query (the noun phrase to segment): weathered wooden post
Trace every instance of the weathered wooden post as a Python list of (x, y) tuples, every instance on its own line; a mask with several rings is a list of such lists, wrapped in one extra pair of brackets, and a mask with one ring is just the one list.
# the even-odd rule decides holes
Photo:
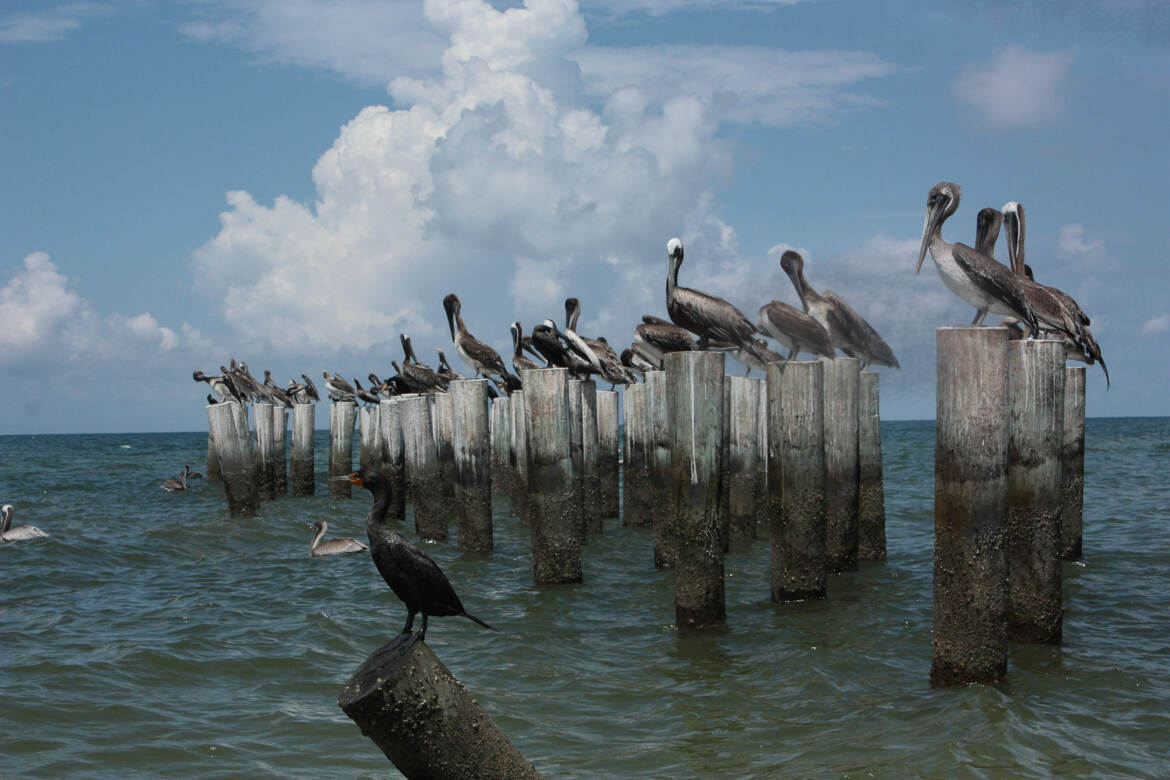
[(453, 443), (453, 416), (451, 399), (447, 393), (436, 393), (429, 396), (432, 403), (431, 409), (441, 489), (445, 498), (453, 502), (455, 495), (455, 485)]
[(597, 408), (597, 385), (591, 380), (585, 380), (581, 386), (581, 407), (582, 453), (583, 472), (581, 480), (582, 492), (582, 503), (587, 534), (603, 533), (601, 489), (601, 460), (599, 426)]
[(583, 539), (588, 533), (588, 518), (590, 513), (585, 501), (584, 468), (584, 449), (582, 420), (583, 416), (583, 380), (569, 378), (567, 388), (568, 398), (569, 436), (573, 478), (571, 490), (571, 504), (578, 516), (577, 521)]
[(826, 557), (826, 499), (823, 394), (824, 396), (823, 363), (813, 360), (772, 364), (767, 367), (766, 398), (768, 421), (768, 509), (771, 556), (770, 574), (771, 598), (776, 602), (825, 598), (828, 571)]
[(338, 705), (383, 752), (406, 778), (429, 778), (435, 780), (463, 780), (468, 777), (489, 780), (522, 780), (541, 777), (416, 633), (401, 635), (374, 652), (348, 680), (338, 700)]
[(254, 449), (259, 465), (259, 475), (258, 490), (262, 501), (275, 500), (275, 463), (273, 418), (272, 414), (273, 404), (264, 402), (253, 403)]
[(241, 404), (233, 402), (208, 405), (209, 428), (216, 448), (230, 513), (234, 517), (254, 515), (258, 511), (260, 501), (248, 428), (246, 410), (242, 416), (245, 424), (240, 425)]
[(618, 392), (598, 390), (596, 394), (599, 443), (600, 471), (599, 470), (601, 512), (602, 518), (616, 518), (620, 516), (619, 461), (619, 413)]
[(1006, 539), (1008, 485), (1008, 381), (1007, 360), (1008, 330), (996, 327), (946, 327), (937, 329), (937, 395), (935, 473), (934, 607), (931, 682), (934, 687), (1001, 680), (1007, 672), (1007, 570)]
[(858, 555), (861, 560), (884, 560), (886, 556), (886, 543), (883, 475), (881, 444), (879, 395), (879, 375), (873, 371), (863, 371), (860, 375), (860, 386), (858, 414), (859, 468), (859, 508), (858, 515), (859, 534)]
[(721, 519), (719, 509), (723, 448), (723, 392), (725, 355), (720, 352), (671, 352), (665, 359), (671, 462), (672, 524), (671, 534), (676, 546), (676, 625), (681, 629), (718, 625), (726, 620)]
[(723, 427), (722, 456), (722, 470), (719, 483), (719, 513), (720, 535), (722, 548), (725, 553), (730, 550), (730, 514), (729, 483), (727, 471), (730, 461), (730, 426), (728, 422), (730, 418), (730, 384), (725, 377), (723, 384), (723, 399), (721, 417), (724, 422)]
[(1082, 556), (1085, 430), (1085, 416), (1086, 410), (1085, 391), (1086, 368), (1082, 366), (1065, 368), (1062, 463), (1063, 502), (1062, 507), (1062, 557), (1066, 560), (1076, 560)]
[(359, 463), (362, 468), (376, 468), (381, 470), (382, 466), (383, 444), (381, 439), (382, 435), (380, 420), (380, 403), (379, 406), (364, 406), (359, 409)]
[(381, 400), (379, 404), (379, 421), (381, 432), (383, 470), (388, 474), (391, 487), (391, 501), (387, 516), (394, 521), (401, 522), (405, 520), (405, 514), (407, 487), (403, 436), (397, 397)]
[(523, 522), (527, 523), (528, 481), (528, 445), (529, 439), (528, 414), (524, 390), (512, 391), (509, 404), (511, 439), (510, 455), (513, 477), (511, 485), (510, 502), (513, 514)]
[(644, 527), (652, 524), (649, 501), (649, 487), (648, 412), (647, 408), (648, 388), (644, 383), (627, 386), (623, 394), (623, 410), (624, 438), (622, 476), (623, 481), (622, 500), (622, 523), (628, 527)]
[(211, 430), (209, 426), (208, 439), (206, 475), (206, 480), (210, 483), (222, 481), (222, 475), (214, 442)]
[(476, 552), (489, 551), (493, 548), (491, 447), (488, 416), (487, 380), (458, 380), (450, 383), (447, 395), (451, 398), (452, 444), (454, 464), (457, 541), (460, 550)]
[(311, 403), (294, 404), (291, 462), (292, 495), (297, 496), (312, 496), (315, 491), (314, 431), (315, 427), (315, 405)]
[(513, 475), (509, 457), (511, 441), (509, 397), (501, 396), (491, 401), (489, 422), (490, 432), (492, 487), (493, 494), (510, 494)]
[(286, 434), (288, 426), (288, 407), (278, 404), (273, 404), (273, 420), (274, 442), (273, 446), (275, 466), (275, 490), (277, 495), (284, 495), (288, 493), (288, 472), (286, 438)]
[(429, 540), (446, 540), (448, 536), (447, 513), (447, 503), (441, 484), (434, 429), (431, 421), (432, 401), (425, 395), (399, 395), (398, 404), (403, 440), (405, 468), (414, 514), (416, 532), (421, 538)]
[(1061, 341), (1028, 339), (1010, 342), (1008, 349), (1009, 394), (1010, 404), (1009, 435), (1007, 552), (1008, 556), (1008, 638), (1017, 641), (1054, 644), (1060, 642), (1062, 631), (1062, 567), (1061, 532), (1062, 486), (1061, 457), (1064, 407), (1065, 355)]
[(830, 572), (852, 571), (858, 569), (858, 495), (859, 473), (858, 450), (858, 400), (860, 381), (859, 360), (840, 357), (833, 359), (824, 358), (824, 414), (826, 522), (826, 559)]
[(677, 558), (677, 547), (672, 506), (671, 471), (671, 436), (667, 402), (667, 376), (665, 371), (652, 371), (645, 374), (647, 430), (647, 452), (649, 463), (649, 489), (648, 500), (654, 539), (654, 565), (659, 568), (669, 568), (675, 565)]
[(725, 425), (728, 430), (728, 461), (725, 465), (724, 476), (727, 485), (726, 494), (728, 498), (730, 540), (747, 540), (755, 537), (756, 515), (757, 465), (758, 456), (757, 445), (760, 392), (760, 383), (756, 379), (745, 377), (727, 377), (725, 384), (729, 393), (729, 415), (726, 419)]
[(354, 472), (352, 463), (353, 435), (356, 416), (356, 405), (353, 401), (332, 402), (330, 409), (329, 487), (331, 498), (349, 498), (351, 494), (351, 482), (332, 478)]
[(760, 380), (758, 392), (759, 400), (758, 407), (757, 440), (756, 524), (755, 529), (756, 536), (766, 538), (770, 533), (770, 518), (768, 512), (769, 492), (769, 464), (770, 450), (769, 443), (770, 437), (768, 411), (767, 378)]
[(528, 432), (527, 453), (527, 516), (532, 535), (534, 576), (537, 584), (582, 582), (581, 554), (584, 539), (581, 526), (579, 508), (572, 505), (574, 493), (572, 489), (575, 477), (571, 450), (568, 379), (566, 368), (522, 370)]

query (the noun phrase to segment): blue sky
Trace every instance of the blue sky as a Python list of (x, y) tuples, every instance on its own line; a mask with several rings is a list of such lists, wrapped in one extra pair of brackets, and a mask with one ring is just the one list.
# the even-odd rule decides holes
[(969, 321), (973, 311), (945, 289), (931, 265), (912, 275), (927, 190), (940, 179), (963, 185), (963, 205), (943, 231), (950, 241), (972, 242), (977, 209), (1017, 200), (1028, 209), (1028, 257), (1040, 280), (1073, 294), (1091, 316), (1114, 381), (1109, 392), (1097, 367), (1089, 372), (1089, 415), (1165, 415), (1170, 351), (1170, 223), (1163, 214), (1170, 162), (1170, 9), (1152, 0), (1062, 3), (643, 0), (532, 0), (528, 3), (223, 0), (7, 3), (0, 14), (0, 367), (0, 433), (199, 430), (205, 426), (204, 387), (189, 380), (195, 367), (212, 373), (233, 354), (283, 381), (303, 373), (389, 374), (399, 331), (408, 331), (425, 360), (449, 342), (440, 299), (459, 292), (470, 330), (505, 352), (508, 322), (560, 317), (568, 294), (584, 303), (580, 330), (626, 344), (642, 312), (664, 314), (665, 242), (678, 234), (688, 247), (681, 283), (719, 293), (751, 315), (768, 299), (796, 300), (776, 261), (786, 246), (804, 251), (809, 281), (845, 296), (890, 341), (904, 370), (883, 372), (883, 415), (892, 419), (934, 416), (934, 328)]

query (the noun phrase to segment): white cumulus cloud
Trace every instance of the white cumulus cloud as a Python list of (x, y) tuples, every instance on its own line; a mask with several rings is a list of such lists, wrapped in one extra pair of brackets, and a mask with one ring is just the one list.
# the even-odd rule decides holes
[(1142, 335), (1155, 335), (1165, 333), (1170, 330), (1170, 313), (1163, 313), (1146, 320), (1141, 326), (1140, 331)]
[(987, 63), (966, 66), (952, 84), (952, 93), (959, 101), (975, 108), (987, 126), (994, 129), (1007, 129), (1037, 126), (1060, 118), (1063, 114), (1065, 101), (1063, 87), (1065, 78), (1073, 60), (1071, 52), (1034, 52), (1017, 45), (1011, 45), (997, 51)]

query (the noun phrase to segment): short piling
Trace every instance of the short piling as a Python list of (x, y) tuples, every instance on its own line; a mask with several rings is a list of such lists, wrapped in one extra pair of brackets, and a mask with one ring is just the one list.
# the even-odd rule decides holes
[(1061, 455), (1064, 409), (1065, 354), (1062, 341), (1030, 339), (1010, 342), (1008, 349), (1009, 393), (1010, 398), (1007, 544), (1008, 566), (1008, 638), (1017, 641), (1052, 644), (1060, 643), (1062, 630), (1062, 593), (1061, 520), (1062, 502)]
[(404, 522), (407, 492), (407, 485), (403, 436), (397, 397), (381, 400), (379, 404), (379, 421), (381, 433), (383, 471), (388, 474), (391, 487), (391, 498), (387, 517), (396, 522)]
[(824, 391), (823, 362), (812, 360), (768, 365), (765, 389), (768, 424), (768, 500), (766, 514), (769, 521), (771, 598), (775, 603), (825, 598), (828, 573), (826, 555), (826, 499), (823, 395)]
[(528, 432), (527, 451), (527, 474), (528, 492), (526, 512), (532, 535), (534, 576), (537, 584), (572, 583), (582, 581), (581, 553), (584, 540), (578, 507), (572, 506), (575, 477), (571, 452), (568, 377), (566, 368), (522, 370)]
[(672, 519), (670, 533), (676, 543), (675, 586), (676, 624), (679, 629), (698, 628), (723, 624), (726, 617), (721, 519), (719, 508), (723, 453), (723, 394), (725, 356), (722, 352), (691, 351), (671, 353), (666, 356), (667, 402), (671, 469)]
[(954, 327), (937, 329), (937, 390), (934, 527), (934, 604), (931, 685), (946, 686), (1002, 680), (1007, 670), (1007, 581), (1006, 531), (1008, 506), (1008, 330), (996, 327)]
[(383, 454), (382, 435), (380, 420), (380, 405), (378, 406), (364, 406), (359, 409), (359, 463), (361, 468), (375, 468), (381, 471)]
[(222, 482), (222, 475), (214, 442), (210, 428), (209, 427), (207, 452), (206, 479), (208, 483)]
[(647, 385), (639, 383), (628, 386), (623, 393), (623, 419), (624, 437), (622, 472), (622, 524), (627, 527), (643, 527), (651, 525), (651, 517), (649, 499), (649, 454), (647, 444), (648, 434)]
[(491, 447), (488, 408), (487, 380), (458, 380), (450, 383), (447, 394), (450, 398), (452, 423), (452, 447), (454, 459), (456, 532), (459, 549), (471, 552), (487, 552), (493, 548)]
[(453, 447), (453, 415), (451, 399), (447, 393), (429, 394), (432, 404), (431, 409), (439, 471), (440, 484), (444, 497), (453, 502), (455, 495), (455, 469)]
[(585, 525), (587, 534), (603, 533), (601, 486), (601, 457), (596, 384), (591, 380), (585, 380), (581, 387), (581, 416), (583, 471), (581, 482)]
[(674, 528), (671, 479), (671, 435), (667, 401), (667, 376), (665, 371), (652, 371), (645, 374), (647, 433), (647, 453), (649, 464), (649, 482), (648, 503), (653, 531), (654, 553), (654, 565), (659, 568), (669, 568), (675, 565), (677, 558), (677, 541)]
[(747, 540), (755, 537), (756, 515), (757, 467), (758, 454), (757, 445), (760, 392), (760, 384), (755, 378), (728, 376), (724, 383), (729, 387), (729, 413), (725, 424), (728, 430), (728, 458), (724, 472), (727, 488), (730, 540), (735, 541)]
[(290, 461), (292, 488), (292, 495), (298, 497), (315, 495), (315, 459), (314, 451), (315, 405), (311, 403), (294, 404), (293, 416), (292, 447)]
[(860, 375), (860, 387), (858, 411), (859, 471), (858, 525), (859, 531), (858, 556), (860, 560), (874, 561), (886, 559), (886, 540), (883, 471), (881, 444), (879, 394), (879, 373), (872, 371), (862, 371)]
[(858, 400), (860, 385), (860, 362), (854, 358), (839, 357), (834, 359), (824, 358), (824, 414), (826, 521), (826, 559), (830, 572), (854, 571), (858, 569), (859, 498), (858, 423)]
[(338, 705), (378, 747), (405, 777), (438, 780), (461, 780), (472, 777), (487, 780), (527, 780), (541, 777), (418, 635), (413, 633), (400, 635), (373, 653), (348, 680), (338, 699)]
[(398, 407), (403, 438), (405, 469), (414, 515), (416, 533), (423, 539), (441, 541), (448, 538), (447, 510), (448, 503), (442, 490), (434, 429), (431, 418), (432, 400), (425, 395), (412, 395), (398, 396)]
[[(235, 517), (255, 515), (261, 502), (256, 481), (250, 437), (246, 422), (247, 418), (246, 411), (241, 415), (241, 404), (234, 402), (227, 402), (207, 406), (209, 426), (216, 450), (231, 516)], [(245, 424), (240, 425), (241, 416)]]
[(723, 400), (721, 417), (724, 422), (723, 427), (722, 456), (723, 471), (720, 476), (719, 491), (719, 520), (721, 544), (724, 552), (728, 552), (730, 548), (730, 493), (726, 470), (729, 466), (730, 460), (730, 407), (731, 403), (730, 382), (725, 378), (723, 385)]
[(582, 421), (583, 417), (583, 381), (570, 378), (568, 382), (568, 410), (570, 429), (570, 451), (572, 463), (573, 480), (571, 490), (571, 504), (578, 516), (577, 520), (582, 536), (587, 536), (590, 512), (585, 500), (584, 448)]
[(276, 496), (276, 469), (274, 443), (275, 438), (273, 412), (273, 404), (261, 402), (253, 405), (255, 440), (254, 444), (260, 465), (258, 490), (261, 500), (274, 500)]
[(353, 401), (332, 402), (330, 409), (329, 485), (331, 498), (349, 498), (351, 494), (351, 482), (333, 479), (353, 472), (352, 456), (354, 427), (356, 418), (356, 405)]
[(274, 404), (273, 409), (274, 453), (275, 469), (275, 491), (277, 495), (286, 495), (288, 491), (288, 474), (286, 436), (288, 425), (288, 407), (280, 404)]
[(596, 394), (599, 444), (599, 470), (601, 513), (602, 518), (618, 518), (620, 513), (619, 468), (619, 410), (618, 393), (614, 391), (598, 390)]
[(492, 487), (493, 494), (509, 494), (512, 471), (509, 457), (511, 432), (510, 427), (510, 397), (501, 396), (491, 401), (489, 413), (489, 424), (490, 432)]
[(527, 522), (528, 476), (528, 448), (529, 434), (527, 406), (523, 389), (511, 392), (509, 404), (511, 443), (509, 458), (512, 470), (509, 498), (513, 514), (523, 522)]
[(1063, 424), (1062, 469), (1062, 557), (1066, 560), (1075, 560), (1082, 557), (1085, 430), (1085, 388), (1086, 370), (1084, 366), (1066, 367)]
[(767, 387), (766, 379), (758, 380), (759, 388), (758, 392), (759, 400), (756, 444), (757, 448), (756, 517), (755, 533), (757, 538), (767, 538), (770, 532), (770, 520), (768, 515), (769, 465), (769, 433)]

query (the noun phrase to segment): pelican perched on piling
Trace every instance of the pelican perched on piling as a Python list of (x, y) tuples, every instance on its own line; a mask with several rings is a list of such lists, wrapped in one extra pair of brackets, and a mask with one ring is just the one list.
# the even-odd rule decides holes
[(971, 325), (981, 325), (988, 312), (1014, 317), (1026, 324), (1033, 333), (1039, 330), (1035, 315), (1017, 278), (1007, 268), (988, 256), (960, 243), (951, 244), (942, 238), (941, 228), (946, 219), (955, 213), (960, 202), (961, 188), (952, 182), (940, 182), (929, 190), (920, 249), (915, 274), (920, 272), (928, 248), (944, 283), (951, 291), (976, 308), (976, 314)]
[(522, 370), (540, 369), (540, 365), (523, 353), (525, 348), (532, 349), (530, 341), (524, 335), (520, 321), (513, 321), (510, 326), (513, 343), (512, 365), (518, 376)]
[(974, 247), (976, 251), (994, 259), (994, 251), (1003, 221), (1003, 214), (997, 209), (986, 207), (977, 213), (976, 237)]
[(468, 330), (461, 315), (461, 300), (452, 292), (444, 298), (443, 303), (447, 316), (453, 341), (459, 354), (467, 364), (475, 369), (475, 377), (482, 376), (492, 380), (502, 387), (506, 382), (506, 368), (500, 355), (491, 347), (475, 338)]
[[(618, 354), (608, 343), (604, 337), (592, 338), (581, 337), (586, 346), (590, 349), (597, 360), (600, 376), (606, 381), (611, 382), (611, 389), (618, 384), (626, 385), (636, 380), (633, 376), (627, 373), (621, 362)], [(566, 333), (571, 332), (576, 333), (577, 326), (581, 311), (581, 305), (579, 299), (571, 297), (565, 300), (566, 320)]]
[(194, 381), (206, 382), (210, 388), (218, 397), (221, 402), (227, 402), (231, 401), (240, 402), (246, 401), (246, 395), (236, 387), (230, 375), (226, 373), (216, 376), (205, 375), (201, 370), (197, 370), (192, 373)]
[(322, 541), (328, 526), (326, 519), (318, 519), (309, 526), (314, 530), (310, 545), (310, 557), (319, 557), (358, 552), (368, 551), (368, 546), (360, 541), (350, 538), (339, 538)]
[(828, 334), (833, 347), (839, 349), (847, 355), (859, 359), (863, 368), (871, 364), (885, 365), (895, 368), (901, 368), (891, 349), (872, 326), (841, 298), (827, 289), (823, 295), (809, 285), (803, 274), (803, 258), (794, 250), (786, 250), (781, 257), (781, 267), (789, 277), (801, 301), (805, 312), (819, 322)]
[(356, 394), (354, 388), (342, 377), (336, 373), (330, 375), (328, 371), (323, 371), (323, 375), (327, 392), (331, 400), (336, 403), (341, 402), (356, 402)]
[(404, 333), (400, 333), (400, 339), (404, 352), (404, 361), (398, 369), (400, 379), (404, 381), (411, 391), (418, 393), (437, 392), (445, 392), (446, 384), (440, 376), (429, 367), (418, 362), (412, 347), (410, 337)]
[(379, 405), (381, 399), (378, 394), (376, 388), (372, 388), (368, 390), (362, 387), (358, 379), (354, 377), (353, 382), (355, 391), (355, 395), (357, 399), (369, 405), (375, 406)]
[(319, 401), (320, 397), (313, 381), (306, 374), (302, 374), (302, 379), (304, 380), (305, 392), (312, 401)]
[(692, 351), (699, 349), (690, 331), (664, 319), (651, 315), (643, 315), (641, 324), (636, 327), (633, 348), (649, 362), (655, 364), (655, 370), (660, 370), (665, 354), (678, 351)]
[(48, 537), (48, 534), (35, 526), (27, 525), (12, 527), (12, 521), (14, 513), (14, 507), (9, 503), (0, 508), (0, 541), (9, 542)]
[(466, 377), (451, 367), (446, 357), (444, 352), (441, 348), (437, 348), (437, 353), (439, 360), (437, 374), (446, 382), (466, 379)]
[[(676, 237), (667, 242), (668, 272), (666, 284), (666, 303), (668, 314), (673, 322), (698, 336), (698, 347), (706, 350), (709, 341), (725, 342), (750, 353), (755, 351), (754, 337), (757, 331), (753, 323), (737, 308), (722, 298), (678, 285), (678, 274), (685, 254), (681, 240)], [(766, 356), (756, 355), (760, 360), (766, 362)]]
[(786, 360), (790, 361), (803, 351), (831, 358), (835, 356), (832, 343), (824, 326), (808, 313), (781, 301), (774, 300), (759, 309), (758, 327), (764, 333), (790, 350)]

